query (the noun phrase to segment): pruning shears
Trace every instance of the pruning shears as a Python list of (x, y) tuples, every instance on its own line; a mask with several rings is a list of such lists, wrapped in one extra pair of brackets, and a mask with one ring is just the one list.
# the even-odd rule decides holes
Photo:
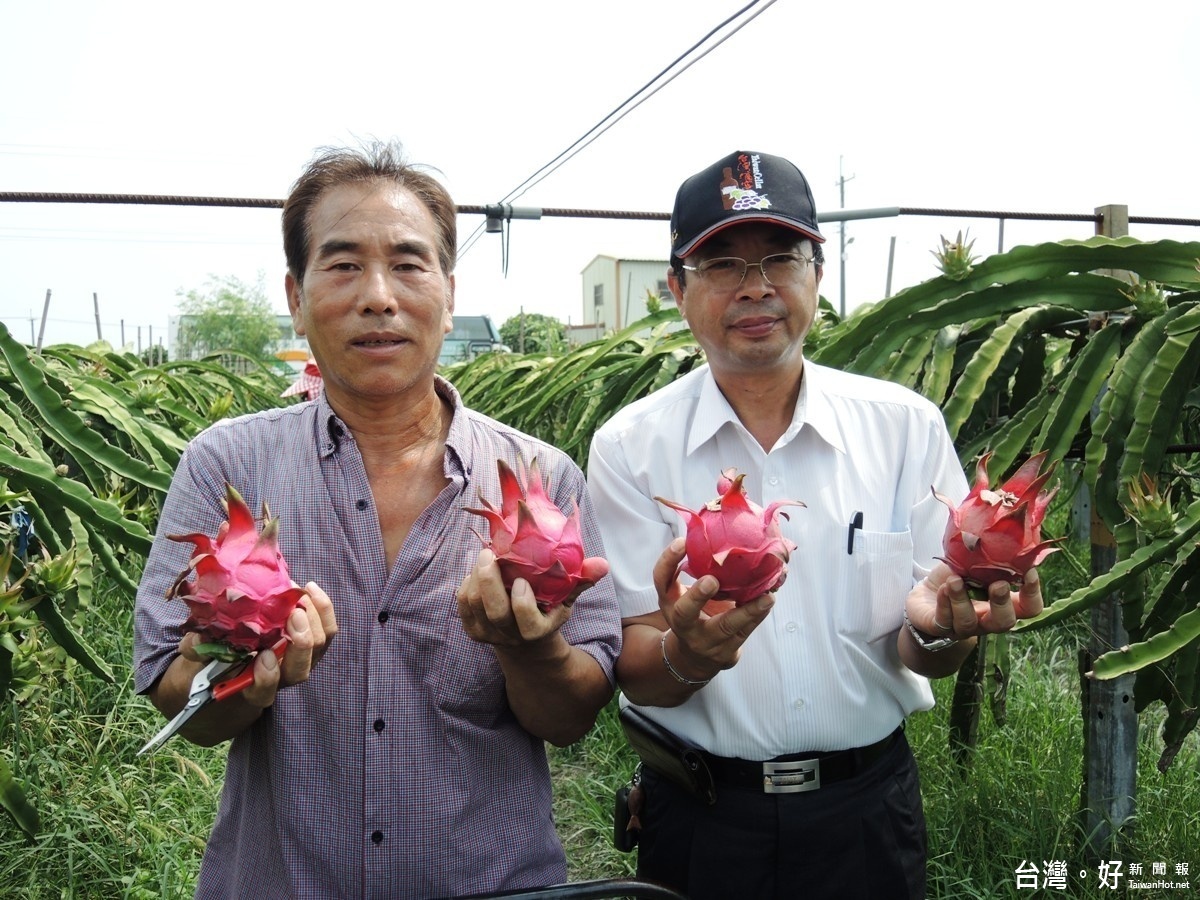
[[(252, 664), (254, 656), (245, 660), (229, 661), (215, 659), (210, 662), (195, 675), (192, 681), (187, 702), (181, 711), (172, 719), (137, 752), (139, 756), (157, 749), (174, 735), (197, 713), (211, 702), (224, 700), (241, 692), (253, 683), (253, 673)], [(283, 637), (268, 650), (274, 653), (278, 660), (282, 660), (289, 642), (287, 637)], [(232, 670), (233, 674), (221, 678)]]

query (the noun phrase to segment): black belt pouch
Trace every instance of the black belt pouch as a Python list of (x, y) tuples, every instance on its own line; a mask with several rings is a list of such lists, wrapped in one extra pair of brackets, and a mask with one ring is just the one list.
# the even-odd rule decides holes
[(700, 749), (659, 725), (633, 707), (626, 706), (619, 710), (619, 720), (629, 743), (644, 764), (710, 805), (715, 804), (716, 796), (712, 775)]

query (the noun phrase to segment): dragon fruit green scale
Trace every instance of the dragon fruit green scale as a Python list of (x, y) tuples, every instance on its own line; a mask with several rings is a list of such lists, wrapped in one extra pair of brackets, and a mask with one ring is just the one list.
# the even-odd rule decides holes
[(229, 519), (222, 523), (214, 541), (204, 534), (168, 535), (171, 540), (193, 543), (195, 549), (187, 567), (167, 592), (167, 599), (178, 597), (187, 604), (190, 614), (184, 625), (185, 630), (198, 632), (204, 642), (224, 645), (236, 653), (247, 654), (271, 647), (283, 636), (286, 622), (305, 592), (292, 583), (286, 563), (278, 547), (278, 520), (271, 518), (264, 503), (262, 533), (258, 532), (254, 517), (241, 495), (228, 484), (225, 505)]
[(732, 600), (738, 605), (742, 605), (764, 594), (777, 590), (785, 581), (789, 556), (797, 545), (783, 536), (778, 520), (782, 506), (806, 506), (802, 501), (789, 500), (774, 502), (764, 510), (748, 498), (743, 483), (745, 475), (731, 468), (723, 471), (718, 482), (718, 497), (696, 510), (656, 496), (658, 502), (679, 512), (687, 520), (685, 561), (683, 571), (697, 579), (705, 575), (713, 575), (721, 586), (714, 599)]
[(490, 526), (490, 543), (485, 542), (496, 556), (505, 588), (511, 592), (515, 579), (523, 578), (530, 584), (540, 608), (547, 611), (563, 603), (574, 594), (604, 577), (609, 569), (607, 561), (600, 557), (585, 558), (581, 531), (579, 506), (575, 501), (569, 517), (546, 495), (535, 457), (527, 471), (520, 462), (520, 477), (502, 460), (497, 460), (502, 502), (499, 509), (481, 497), (482, 509), (469, 508), (465, 511), (487, 518)]

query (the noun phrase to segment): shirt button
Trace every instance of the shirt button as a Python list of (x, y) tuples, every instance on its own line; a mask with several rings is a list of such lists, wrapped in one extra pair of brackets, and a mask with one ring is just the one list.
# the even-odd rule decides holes
[(773, 486), (778, 485), (779, 482), (779, 478), (775, 476), (771, 476), (768, 480), (768, 483)]
[(384, 624), (388, 621), (389, 617), (389, 611), (385, 609), (380, 611), (377, 618), (380, 624)]
[(805, 701), (802, 699), (796, 699), (793, 704), (796, 709), (802, 709), (805, 705)]
[(367, 501), (364, 499), (357, 500), (355, 505), (358, 510), (363, 510), (367, 508)]
[(798, 624), (795, 622), (788, 622), (785, 627), (787, 631), (793, 633), (798, 630)]
[(382, 843), (384, 836), (382, 831), (376, 830), (371, 835), (371, 841), (377, 845)]
[(378, 733), (383, 731), (386, 727), (385, 722), (382, 718), (376, 720), (373, 724), (374, 730)]

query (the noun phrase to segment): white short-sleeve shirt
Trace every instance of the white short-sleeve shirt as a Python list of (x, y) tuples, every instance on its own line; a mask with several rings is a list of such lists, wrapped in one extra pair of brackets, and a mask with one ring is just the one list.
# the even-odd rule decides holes
[[(948, 513), (930, 489), (960, 501), (968, 486), (940, 411), (933, 403), (904, 387), (807, 362), (792, 425), (767, 453), (739, 421), (705, 365), (619, 412), (594, 435), (587, 476), (624, 618), (659, 609), (651, 571), (669, 541), (686, 533), (683, 516), (652, 499), (660, 496), (696, 508), (716, 497), (719, 474), (730, 466), (747, 474), (744, 484), (751, 500), (763, 506), (782, 499), (802, 500), (807, 507), (784, 507), (783, 533), (799, 546), (791, 555), (786, 583), (776, 593), (776, 606), (744, 645), (740, 660), (679, 707), (645, 709), (659, 723), (720, 756), (762, 760), (789, 753), (845, 749), (870, 744), (889, 734), (909, 713), (934, 705), (928, 681), (903, 667), (895, 645), (906, 595), (939, 556)], [(862, 528), (849, 529), (857, 513), (862, 513)]]

